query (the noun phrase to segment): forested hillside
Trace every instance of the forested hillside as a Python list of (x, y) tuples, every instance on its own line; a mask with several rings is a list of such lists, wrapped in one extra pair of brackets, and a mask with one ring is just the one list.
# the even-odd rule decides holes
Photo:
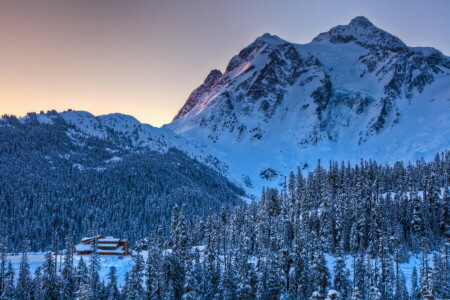
[[(450, 201), (449, 179), (450, 153), (437, 154), (432, 162), (420, 160), (413, 164), (382, 165), (374, 161), (361, 161), (358, 165), (330, 162), (327, 169), (321, 163), (311, 172), (304, 174), (300, 171), (291, 174), (280, 190), (269, 188), (264, 190), (260, 201), (250, 204), (244, 204), (199, 218), (194, 224), (190, 223), (189, 207), (173, 206), (168, 235), (160, 228), (138, 242), (133, 256), (134, 264), (130, 272), (125, 275), (124, 286), (118, 287), (117, 270), (112, 266), (106, 284), (101, 281), (98, 274), (100, 261), (97, 254), (90, 255), (88, 265), (81, 261), (75, 266), (72, 251), (66, 252), (61, 273), (56, 271), (53, 255), (49, 252), (43, 264), (31, 280), (26, 254), (23, 256), (18, 283), (14, 283), (5, 255), (1, 256), (0, 274), (5, 274), (4, 299), (14, 299), (10, 294), (31, 295), (37, 299), (268, 299), (325, 299), (416, 300), (431, 296), (437, 299), (448, 299), (450, 294)], [(413, 269), (407, 280), (399, 265), (408, 261), (414, 252), (421, 257), (421, 265)], [(68, 236), (66, 249), (73, 249), (72, 239)], [(135, 227), (143, 238), (142, 223)], [(332, 269), (326, 264), (332, 256)], [(143, 249), (147, 255), (140, 255)]]
[(204, 215), (210, 210), (216, 211), (223, 206), (228, 208), (240, 203), (240, 196), (243, 192), (214, 170), (202, 164), (176, 149), (171, 149), (166, 152), (156, 152), (143, 148), (130, 148), (128, 138), (115, 132), (109, 132), (110, 139), (80, 136), (74, 127), (55, 114), (50, 124), (38, 122), (34, 116), (22, 121), (5, 115), (0, 124), (0, 215), (2, 220), (0, 228), (6, 247), (14, 251), (20, 250), (22, 238), (30, 238), (32, 250), (48, 250), (51, 246), (55, 236), (60, 237), (59, 241), (61, 248), (64, 242), (63, 237), (69, 234), (77, 239), (88, 234), (93, 223), (97, 224), (99, 232), (128, 238), (133, 242), (160, 226), (165, 229), (169, 226), (171, 208), (176, 204), (183, 208), (188, 215), (188, 221), (192, 222), (197, 216)]

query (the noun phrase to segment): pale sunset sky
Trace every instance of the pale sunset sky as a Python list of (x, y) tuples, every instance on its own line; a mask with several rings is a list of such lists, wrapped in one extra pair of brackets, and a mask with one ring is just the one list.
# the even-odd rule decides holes
[(68, 109), (85, 110), (97, 115), (118, 112), (135, 116), (139, 121), (158, 126), (170, 122), (192, 90), (202, 83), (209, 71), (216, 68), (223, 71), (231, 57), (263, 33), (268, 32), (291, 42), (306, 43), (319, 34), (338, 24), (348, 24), (353, 17), (363, 15), (379, 27), (397, 36), (410, 46), (432, 46), (450, 56), (450, 1), (382, 0), (373, 1), (359, 0), (352, 1), (318, 0), (291, 1), (231, 0), (223, 1), (207, 0), (173, 1), (159, 0), (0, 0), (0, 114), (14, 114), (21, 117), (28, 112), (55, 109), (59, 111)]

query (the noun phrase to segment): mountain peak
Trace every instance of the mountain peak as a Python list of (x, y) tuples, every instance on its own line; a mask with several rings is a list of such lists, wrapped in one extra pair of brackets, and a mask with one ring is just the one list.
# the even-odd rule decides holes
[(366, 28), (371, 27), (375, 27), (366, 17), (362, 16), (358, 16), (354, 18), (353, 18), (349, 24), (349, 26), (354, 26)]
[(351, 20), (351, 22), (347, 25), (339, 25), (332, 28), (327, 32), (322, 33), (315, 37), (312, 42), (327, 42), (336, 44), (353, 42), (360, 46), (373, 50), (389, 50), (397, 52), (403, 52), (408, 50), (407, 46), (397, 37), (375, 26), (364, 16), (358, 16)]
[(279, 37), (277, 35), (273, 35), (269, 33), (264, 33), (264, 34), (257, 38), (257, 40), (261, 40), (268, 43), (279, 43), (284, 41)]

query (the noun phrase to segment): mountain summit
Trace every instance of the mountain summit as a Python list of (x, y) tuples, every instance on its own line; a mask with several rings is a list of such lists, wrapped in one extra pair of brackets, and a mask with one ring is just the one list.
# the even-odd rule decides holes
[(347, 25), (340, 25), (320, 34), (308, 44), (297, 44), (288, 42), (274, 35), (264, 34), (233, 57), (223, 73), (213, 69), (202, 85), (192, 92), (186, 103), (171, 123), (165, 126), (179, 134), (209, 143), (214, 154), (230, 165), (232, 173), (239, 177), (248, 175), (248, 170), (257, 170), (256, 178), (270, 168), (273, 174), (283, 174), (302, 161), (306, 164), (318, 159), (358, 160), (362, 157), (389, 161), (413, 159), (433, 154), (449, 147), (448, 139), (442, 137), (450, 136), (450, 123), (448, 116), (450, 105), (450, 59), (434, 48), (418, 47), (409, 47), (398, 38), (374, 25), (366, 17), (356, 17)]
[(366, 48), (379, 50), (380, 49), (402, 52), (408, 50), (407, 46), (397, 37), (387, 32), (376, 27), (367, 18), (360, 16), (355, 18), (347, 25), (339, 25), (324, 33), (319, 34), (312, 42), (322, 42), (327, 41), (334, 44), (354, 42), (359, 45)]

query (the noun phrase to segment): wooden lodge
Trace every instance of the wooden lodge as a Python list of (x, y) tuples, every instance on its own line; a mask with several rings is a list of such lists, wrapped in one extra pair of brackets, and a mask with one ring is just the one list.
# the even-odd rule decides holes
[(128, 244), (128, 240), (124, 239), (116, 238), (109, 236), (99, 235), (95, 237), (86, 237), (82, 239), (80, 243), (75, 246), (74, 252), (78, 255), (88, 255), (93, 253), (95, 243), (97, 248), (96, 253), (100, 255), (127, 255), (131, 254)]

